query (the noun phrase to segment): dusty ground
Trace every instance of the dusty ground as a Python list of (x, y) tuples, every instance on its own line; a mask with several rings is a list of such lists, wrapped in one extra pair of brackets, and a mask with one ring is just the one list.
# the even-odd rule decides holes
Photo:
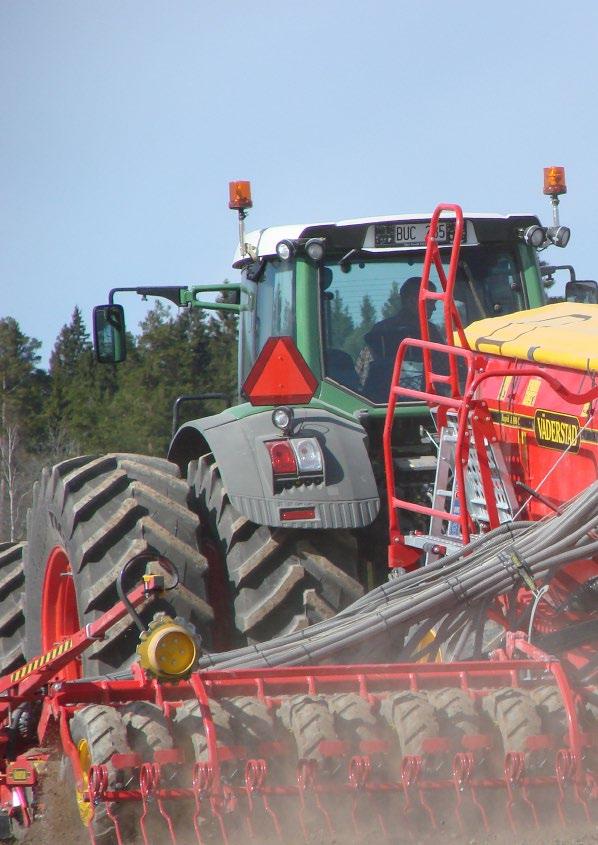
[[(420, 845), (437, 845), (448, 843), (459, 845), (598, 845), (598, 826), (583, 829), (550, 829), (524, 835), (516, 835), (510, 832), (485, 835), (464, 836), (458, 833), (439, 832), (436, 836), (412, 838), (398, 834), (392, 841), (398, 843), (416, 843)], [(48, 796), (55, 795), (58, 801), (50, 804), (46, 817), (35, 824), (23, 841), (30, 845), (89, 845), (90, 841), (88, 834), (82, 827), (73, 800), (64, 801), (64, 790), (61, 784), (54, 784)], [(321, 828), (318, 832), (311, 830), (308, 839), (309, 845), (361, 845), (375, 841), (383, 843), (378, 829), (367, 836), (343, 835), (332, 838)], [(268, 835), (261, 835), (257, 829), (252, 840), (245, 830), (240, 837), (234, 837), (235, 844), (259, 843), (263, 845), (273, 845), (280, 842), (278, 838)], [(166, 828), (156, 824), (150, 842), (154, 845), (167, 845), (170, 841)], [(191, 831), (177, 839), (178, 845), (198, 845), (195, 836)], [(298, 845), (305, 842), (301, 837), (292, 836), (281, 840), (287, 845)], [(140, 836), (130, 839), (126, 839), (124, 845), (144, 845)], [(209, 838), (210, 842), (219, 841)]]

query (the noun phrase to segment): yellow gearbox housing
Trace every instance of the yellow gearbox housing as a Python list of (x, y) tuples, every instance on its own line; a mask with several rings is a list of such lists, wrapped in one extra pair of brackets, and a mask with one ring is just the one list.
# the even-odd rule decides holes
[(159, 679), (172, 681), (185, 678), (193, 671), (202, 652), (193, 627), (178, 617), (174, 619), (164, 613), (157, 613), (149, 625), (147, 630), (141, 634), (137, 650), (141, 667), (149, 674)]

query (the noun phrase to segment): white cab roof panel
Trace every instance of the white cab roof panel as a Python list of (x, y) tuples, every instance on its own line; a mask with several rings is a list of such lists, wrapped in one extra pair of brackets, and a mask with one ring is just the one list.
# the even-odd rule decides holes
[[(350, 219), (334, 222), (311, 224), (293, 224), (269, 227), (262, 230), (256, 230), (246, 233), (245, 241), (256, 249), (257, 257), (266, 257), (276, 254), (276, 246), (283, 239), (295, 240), (304, 236), (304, 232), (320, 226), (336, 227), (338, 229), (351, 226), (366, 226), (370, 224), (389, 223), (406, 221), (421, 222), (430, 220), (432, 214), (420, 213), (392, 215)], [(532, 219), (536, 215), (529, 213), (512, 213), (507, 215), (495, 213), (470, 213), (464, 212), (464, 218), (471, 221), (480, 220), (502, 220), (507, 221), (511, 218), (523, 217)], [(234, 261), (239, 260), (242, 256), (237, 246)], [(447, 213), (440, 219), (449, 219), (455, 216)]]

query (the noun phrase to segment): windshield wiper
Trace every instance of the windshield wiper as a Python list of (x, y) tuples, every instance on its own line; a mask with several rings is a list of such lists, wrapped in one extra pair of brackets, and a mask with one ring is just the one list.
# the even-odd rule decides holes
[(362, 250), (357, 248), (353, 248), (341, 258), (339, 262), (339, 266), (342, 272), (347, 273), (350, 269), (353, 261), (357, 258), (362, 255)]

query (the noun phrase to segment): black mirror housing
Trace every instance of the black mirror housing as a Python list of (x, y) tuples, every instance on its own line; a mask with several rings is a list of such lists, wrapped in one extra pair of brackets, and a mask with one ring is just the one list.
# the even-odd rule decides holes
[(93, 311), (93, 334), (95, 354), (98, 362), (104, 364), (110, 363), (115, 364), (123, 362), (126, 358), (126, 332), (124, 310), (122, 306), (117, 304), (109, 304), (95, 307)]

